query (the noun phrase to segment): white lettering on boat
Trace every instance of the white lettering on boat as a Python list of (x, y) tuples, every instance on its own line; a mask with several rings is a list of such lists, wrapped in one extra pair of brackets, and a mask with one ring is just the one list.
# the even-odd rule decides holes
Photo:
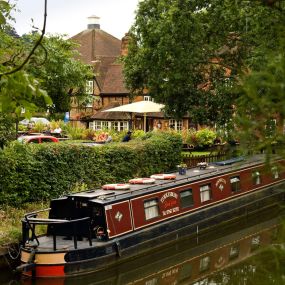
[(179, 207), (175, 207), (175, 208), (164, 210), (166, 211), (162, 211), (163, 216), (169, 215), (176, 212), (179, 212)]
[(161, 198), (160, 200), (162, 204), (163, 202), (164, 204), (165, 199), (170, 198), (168, 197), (172, 197), (176, 199), (178, 198), (178, 197), (177, 193), (173, 192), (166, 192)]

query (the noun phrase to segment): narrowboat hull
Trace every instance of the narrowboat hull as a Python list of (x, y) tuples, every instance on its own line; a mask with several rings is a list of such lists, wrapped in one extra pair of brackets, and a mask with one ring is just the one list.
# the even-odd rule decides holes
[[(259, 252), (261, 248), (277, 241), (274, 238), (281, 229), (280, 224), (280, 211), (275, 207), (270, 207), (264, 211), (259, 211), (254, 214), (241, 217), (234, 222), (226, 225), (219, 225), (204, 233), (180, 240), (170, 246), (164, 247), (157, 251), (151, 252), (151, 254), (142, 256), (108, 268), (82, 277), (63, 278), (43, 279), (37, 280), (37, 285), (79, 284), (92, 284), (96, 285), (111, 284), (121, 285), (126, 284), (146, 284), (150, 280), (156, 280), (158, 284), (174, 284), (174, 281), (183, 281), (182, 284), (191, 284), (203, 279), (211, 274), (244, 261), (247, 258)], [(209, 257), (211, 262), (208, 270), (200, 271), (201, 260), (204, 260)], [(252, 248), (252, 240), (258, 239), (258, 246), (254, 251)], [(26, 277), (23, 281), (24, 285), (32, 284), (32, 280)], [(232, 248), (237, 248), (238, 246), (239, 250), (234, 256), (231, 256)], [(185, 268), (188, 269), (186, 273)]]
[(32, 245), (22, 247), (22, 253), (21, 257), (23, 274), (33, 277), (66, 277), (89, 273), (100, 270), (112, 265), (124, 262), (128, 260), (150, 252), (193, 235), (196, 235), (210, 228), (223, 223), (234, 221), (243, 216), (253, 215), (256, 212), (278, 204), (284, 200), (284, 183), (283, 181), (272, 186), (263, 188), (214, 204), (208, 205), (207, 207), (159, 223), (109, 240), (96, 240), (90, 245), (84, 237), (82, 241), (77, 241), (78, 244), (77, 249), (71, 247), (72, 242), (64, 237), (56, 237), (58, 245), (57, 250), (52, 250), (53, 238), (48, 236), (38, 237), (40, 246), (34, 247)]

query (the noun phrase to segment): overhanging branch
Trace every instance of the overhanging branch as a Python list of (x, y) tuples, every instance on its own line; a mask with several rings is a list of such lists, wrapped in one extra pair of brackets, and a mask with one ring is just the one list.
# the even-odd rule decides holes
[(47, 11), (47, 0), (45, 0), (44, 9), (44, 18), (43, 29), (42, 29), (40, 38), (37, 41), (27, 57), (26, 58), (22, 63), (22, 64), (11, 70), (3, 73), (0, 73), (0, 78), (5, 75), (9, 75), (15, 73), (23, 68), (25, 65), (30, 59), (39, 45), (40, 45), (43, 38), (45, 34), (46, 25)]

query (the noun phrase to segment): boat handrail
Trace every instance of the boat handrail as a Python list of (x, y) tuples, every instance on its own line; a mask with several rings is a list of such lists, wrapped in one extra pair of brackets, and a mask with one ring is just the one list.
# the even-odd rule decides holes
[(39, 224), (43, 225), (58, 224), (70, 223), (74, 223), (82, 221), (85, 221), (90, 219), (90, 217), (86, 217), (78, 219), (71, 220), (61, 219), (52, 219), (36, 218), (30, 217), (29, 220), (30, 224)]
[[(89, 236), (88, 238), (90, 246), (92, 246), (92, 241), (90, 228), (90, 224), (91, 218), (89, 217), (85, 217), (77, 219), (70, 220), (64, 219), (57, 219), (41, 218), (37, 218), (37, 214), (43, 212), (48, 211), (52, 208), (46, 208), (48, 209), (43, 209), (36, 211), (28, 213), (25, 216), (23, 220), (22, 218), (22, 230), (23, 234), (22, 238), (22, 242), (23, 246), (28, 240), (36, 240), (37, 246), (41, 245), (40, 244), (38, 237), (35, 232), (35, 226), (38, 225), (53, 225), (72, 224), (73, 228), (74, 247), (76, 250), (77, 246), (77, 224), (79, 224), (83, 222), (89, 222)], [(53, 246), (55, 252), (56, 250), (56, 234), (54, 233), (52, 234), (53, 238)], [(29, 238), (29, 232), (30, 230), (32, 234), (31, 238)]]

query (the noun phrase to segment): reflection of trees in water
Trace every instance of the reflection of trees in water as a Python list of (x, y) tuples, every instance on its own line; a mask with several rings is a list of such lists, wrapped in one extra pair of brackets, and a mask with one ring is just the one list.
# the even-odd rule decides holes
[(247, 285), (251, 284), (266, 285), (276, 284), (277, 285), (285, 284), (284, 278), (285, 258), (285, 254), (284, 250), (277, 249), (272, 247), (265, 250), (261, 253), (255, 256), (250, 258), (244, 262), (231, 267), (217, 273), (213, 276), (207, 278), (207, 282), (201, 284), (210, 285), (210, 284), (237, 285), (242, 284)]
[(258, 251), (258, 253), (242, 262), (224, 269), (221, 271), (217, 272), (210, 276), (193, 284), (198, 285), (263, 285), (280, 285), (285, 284), (285, 220), (282, 225), (276, 232), (272, 233), (271, 245), (264, 247), (266, 248), (253, 249)]

